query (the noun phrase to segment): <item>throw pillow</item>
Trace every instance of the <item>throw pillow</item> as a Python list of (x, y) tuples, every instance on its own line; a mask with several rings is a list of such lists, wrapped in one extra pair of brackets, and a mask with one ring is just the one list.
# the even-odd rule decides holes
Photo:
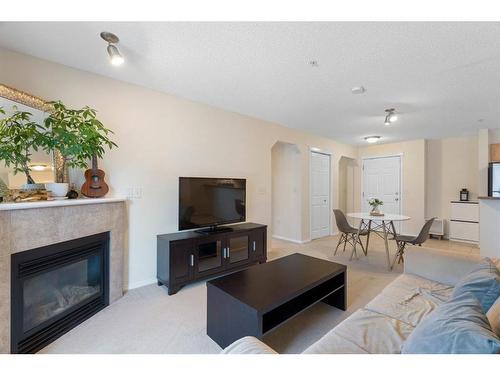
[(470, 272), (455, 285), (452, 297), (456, 297), (461, 294), (466, 293), (471, 293), (480, 301), (484, 314), (488, 311), (500, 295), (500, 272), (489, 258), (485, 258), (475, 266), (471, 272)]
[(402, 349), (402, 353), (407, 354), (495, 354), (500, 353), (500, 339), (493, 333), (486, 317), (478, 300), (471, 293), (463, 293), (442, 304), (425, 318), (420, 323), (409, 336)]

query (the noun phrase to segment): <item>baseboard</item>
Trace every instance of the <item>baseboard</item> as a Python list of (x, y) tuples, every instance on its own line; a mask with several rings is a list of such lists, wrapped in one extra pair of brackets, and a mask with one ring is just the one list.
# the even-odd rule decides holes
[(280, 240), (283, 240), (289, 242), (300, 244), (304, 244), (311, 241), (307, 240), (304, 240), (306, 241), (292, 239), (285, 237), (276, 235), (272, 235), (272, 239), (273, 238)]
[(154, 284), (158, 281), (157, 280), (156, 278), (150, 278), (152, 279), (143, 280), (138, 282), (130, 283), (129, 284), (127, 290), (130, 290), (145, 286), (147, 285)]

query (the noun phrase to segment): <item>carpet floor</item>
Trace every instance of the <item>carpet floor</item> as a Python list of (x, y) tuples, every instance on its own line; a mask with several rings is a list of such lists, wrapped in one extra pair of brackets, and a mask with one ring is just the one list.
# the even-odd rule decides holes
[[(206, 335), (206, 282), (200, 282), (185, 287), (175, 295), (169, 297), (165, 288), (153, 284), (129, 291), (121, 299), (92, 317), (40, 351), (49, 354), (66, 353), (136, 353), (207, 354), (220, 352), (220, 347)], [(306, 244), (297, 244), (276, 240), (272, 240), (272, 247), (268, 253), (268, 261), (297, 252), (320, 258), (334, 261), (348, 266), (348, 308), (345, 312), (322, 303), (316, 304), (290, 320), (265, 336), (264, 341), (280, 353), (300, 353), (359, 308), (365, 305), (402, 272), (402, 265), (397, 265), (393, 271), (387, 271), (385, 253), (383, 241), (375, 236), (370, 237), (370, 248), (367, 257), (361, 253), (359, 260), (349, 261), (350, 252), (348, 248), (344, 254), (340, 247), (337, 255), (333, 257), (333, 251), (338, 240), (337, 235), (313, 241)], [(469, 254), (480, 253), (477, 247), (448, 241), (428, 240), (425, 246), (453, 252)], [(391, 254), (395, 254), (395, 243), (390, 241)]]

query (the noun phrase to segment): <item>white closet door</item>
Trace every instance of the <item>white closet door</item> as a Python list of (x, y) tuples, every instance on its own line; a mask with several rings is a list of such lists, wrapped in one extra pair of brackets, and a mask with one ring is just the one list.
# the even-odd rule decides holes
[(311, 238), (314, 239), (330, 235), (330, 162), (330, 155), (315, 152), (311, 152)]

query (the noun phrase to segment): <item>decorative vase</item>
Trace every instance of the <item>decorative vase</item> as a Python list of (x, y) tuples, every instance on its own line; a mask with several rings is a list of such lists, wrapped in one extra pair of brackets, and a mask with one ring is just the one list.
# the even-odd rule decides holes
[(381, 213), (380, 212), (378, 206), (373, 206), (371, 212), (369, 213), (374, 214), (376, 215)]
[(69, 183), (46, 183), (45, 186), (46, 190), (49, 191), (51, 196), (57, 199), (65, 198), (68, 192), (69, 187)]

